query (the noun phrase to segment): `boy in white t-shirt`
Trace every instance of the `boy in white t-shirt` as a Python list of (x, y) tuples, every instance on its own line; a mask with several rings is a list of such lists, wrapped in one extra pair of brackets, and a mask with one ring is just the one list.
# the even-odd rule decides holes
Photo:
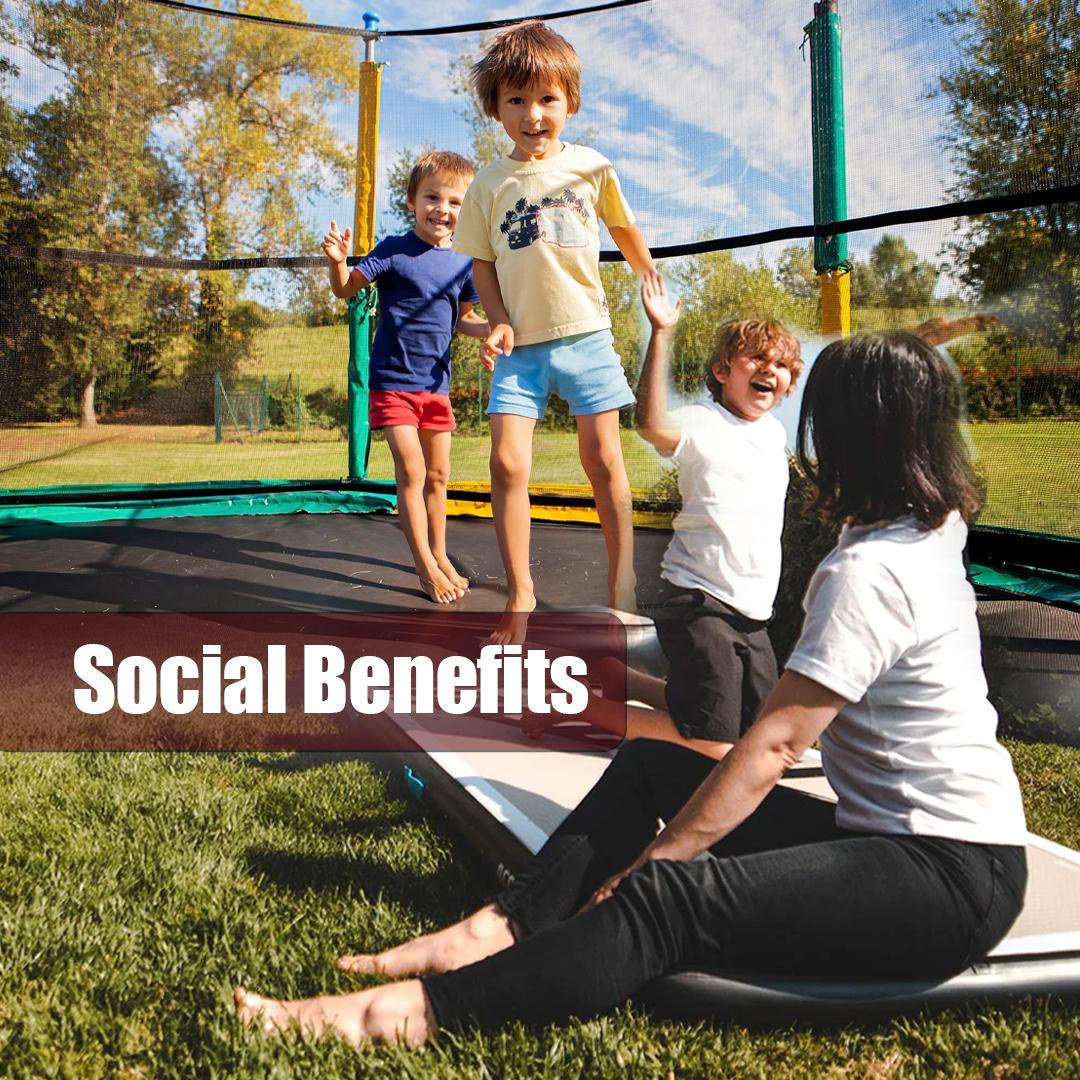
[(591, 484), (608, 552), (608, 604), (617, 610), (636, 611), (630, 487), (622, 457), (618, 410), (635, 401), (613, 343), (608, 308), (599, 274), (600, 220), (634, 271), (649, 280), (659, 280), (650, 252), (623, 196), (611, 163), (590, 148), (562, 143), (559, 136), (567, 120), (580, 106), (580, 63), (572, 46), (542, 23), (532, 19), (494, 35), (472, 73), (473, 87), (486, 114), (501, 122), (515, 149), (477, 173), (462, 205), (453, 241), (454, 250), (473, 258), (473, 278), (492, 329), (481, 350), (482, 361), (494, 372), (489, 407), (492, 430), (491, 470), (492, 510), (509, 590), (506, 614), (491, 640), (503, 644), (521, 644), (528, 613), (536, 606), (530, 569), (530, 508), (528, 492), (533, 433), (552, 391), (565, 399), (577, 421), (580, 460)]
[[(668, 411), (668, 335), (679, 319), (679, 304), (670, 305), (663, 282), (643, 282), (641, 299), (653, 330), (639, 383), (635, 422), (640, 435), (677, 466), (682, 503), (662, 565), (664, 593), (654, 615), (658, 639), (670, 667), (666, 682), (611, 662), (604, 676), (604, 699), (591, 699), (587, 712), (578, 717), (629, 738), (650, 738), (682, 743), (710, 756), (721, 758), (751, 723), (777, 680), (777, 665), (765, 625), (771, 617), (781, 571), (781, 540), (789, 470), (783, 426), (768, 413), (789, 393), (803, 367), (798, 339), (776, 320), (743, 320), (722, 325), (705, 380), (712, 398)], [(522, 728), (534, 737), (551, 724), (550, 717), (526, 714)], [(653, 706), (653, 712), (622, 705), (623, 695)]]

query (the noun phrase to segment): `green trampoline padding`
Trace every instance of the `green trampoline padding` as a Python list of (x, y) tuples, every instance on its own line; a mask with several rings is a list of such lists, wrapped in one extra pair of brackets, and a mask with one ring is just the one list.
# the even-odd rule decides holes
[(1080, 576), (1051, 573), (1036, 568), (1010, 565), (1008, 569), (988, 567), (972, 563), (969, 567), (969, 576), (975, 584), (991, 588), (1004, 590), (1046, 602), (1080, 608)]
[(175, 517), (215, 517), (232, 515), (347, 512), (356, 514), (396, 508), (394, 485), (367, 483), (364, 490), (336, 487), (336, 481), (328, 481), (323, 486), (274, 481), (244, 483), (242, 488), (226, 483), (208, 482), (170, 486), (119, 485), (105, 486), (58, 486), (27, 489), (0, 504), (0, 527), (38, 523), (62, 524)]

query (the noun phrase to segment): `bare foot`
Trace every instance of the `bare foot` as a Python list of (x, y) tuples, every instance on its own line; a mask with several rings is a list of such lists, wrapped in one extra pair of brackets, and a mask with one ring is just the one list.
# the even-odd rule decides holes
[(545, 714), (529, 712), (523, 712), (519, 722), (522, 733), (531, 739), (539, 740), (546, 731), (559, 724), (567, 722), (567, 717), (555, 712)]
[(419, 937), (394, 948), (375, 954), (342, 955), (337, 962), (338, 968), (352, 973), (381, 975), (396, 978), (413, 975), (436, 974), (456, 969), (479, 961), (514, 944), (514, 937), (508, 918), (493, 904), (489, 904), (464, 920), (440, 931)]
[(444, 604), (451, 603), (464, 596), (465, 588), (454, 585), (437, 566), (429, 569), (425, 568), (416, 569), (423, 590), (433, 602)]
[(496, 630), (492, 632), (489, 639), (493, 644), (505, 646), (521, 645), (525, 642), (529, 614), (536, 608), (536, 600), (530, 592), (527, 596), (513, 597), (508, 601)]
[(319, 1038), (334, 1034), (357, 1047), (367, 1040), (400, 1042), (413, 1047), (420, 1045), (438, 1030), (421, 984), (414, 980), (375, 988), (357, 993), (288, 1001), (270, 1000), (238, 986), (234, 992), (239, 1020), (246, 1028), (257, 1022), (263, 1034), (268, 1037), (295, 1029), (304, 1037)]
[(448, 558), (442, 558), (436, 557), (437, 563), (439, 568), (450, 583), (456, 589), (461, 590), (462, 594), (469, 589), (470, 585), (469, 579), (458, 572)]

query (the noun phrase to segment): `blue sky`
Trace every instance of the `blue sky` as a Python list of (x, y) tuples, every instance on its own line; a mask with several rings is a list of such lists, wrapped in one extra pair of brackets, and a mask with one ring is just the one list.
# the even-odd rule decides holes
[[(645, 235), (653, 247), (805, 223), (812, 219), (809, 61), (800, 47), (812, 0), (652, 0), (626, 8), (554, 21), (553, 26), (573, 43), (583, 61), (583, 106), (567, 127), (566, 138), (584, 137), (614, 162)], [(936, 16), (942, 0), (840, 0), (844, 37), (849, 216), (942, 202), (954, 177), (944, 138), (946, 101), (933, 95), (939, 76), (954, 59), (950, 33)], [(470, 135), (448, 81), (449, 63), (463, 52), (478, 50), (479, 34), (383, 39), (376, 56), (385, 63), (379, 153), (380, 201), (385, 207), (385, 173), (401, 153), (427, 143), (467, 153)], [(364, 10), (379, 10), (384, 30), (423, 28), (529, 15), (533, 7), (479, 0), (402, 0), (392, 5), (347, 3), (343, 0), (307, 0), (311, 22), (359, 27)], [(352, 222), (351, 177), (342, 177), (342, 195), (316, 196), (308, 210), (313, 254), (330, 218)], [(922, 256), (938, 263), (950, 224), (898, 230)], [(355, 141), (356, 101), (347, 96), (330, 116), (344, 144)], [(35, 100), (35, 65), (22, 55), (20, 89), (28, 104)], [(783, 245), (744, 251), (740, 258), (774, 263)], [(852, 254), (863, 256), (880, 233), (852, 236)], [(542, 0), (543, 12), (572, 11), (581, 0)], [(385, 213), (379, 221), (380, 233), (396, 226)], [(348, 38), (342, 44), (343, 63), (351, 63)]]
[[(589, 129), (592, 144), (614, 161), (645, 234), (654, 246), (805, 223), (812, 219), (809, 63), (799, 48), (813, 3), (790, 0), (656, 0), (636, 6), (553, 22), (582, 55), (583, 109), (567, 126), (568, 139)], [(844, 40), (849, 215), (853, 216), (944, 201), (954, 176), (943, 139), (947, 102), (933, 95), (938, 77), (954, 57), (949, 33), (936, 17), (940, 4), (926, 0), (841, 0)], [(446, 80), (449, 61), (464, 49), (477, 49), (478, 34), (383, 40), (377, 57), (390, 62), (383, 75), (380, 172), (403, 150), (427, 140), (449, 149), (468, 150), (468, 134)], [(441, 6), (406, 0), (380, 11), (383, 30), (440, 26), (530, 14), (531, 7), (450, 0)], [(360, 26), (364, 9), (335, 0), (309, 0), (311, 21)], [(935, 262), (949, 226), (902, 231), (913, 247)], [(880, 234), (852, 237), (853, 252), (863, 254)], [(578, 4), (552, 0), (542, 5), (545, 12), (573, 10)], [(343, 109), (342, 130), (352, 130), (352, 111)], [(779, 249), (761, 253), (771, 262)]]

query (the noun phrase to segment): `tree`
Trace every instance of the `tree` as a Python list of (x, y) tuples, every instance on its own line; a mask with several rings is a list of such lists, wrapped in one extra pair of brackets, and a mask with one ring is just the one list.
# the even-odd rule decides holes
[[(297, 249), (308, 239), (301, 205), (310, 193), (341, 190), (339, 177), (351, 175), (351, 148), (342, 146), (324, 111), (342, 95), (352, 93), (356, 57), (343, 56), (340, 41), (318, 33), (210, 18), (201, 25), (195, 53), (189, 60), (198, 107), (179, 119), (184, 139), (177, 157), (200, 245), (209, 259), (239, 254), (281, 255)], [(244, 5), (244, 13), (305, 22), (307, 12), (292, 0), (253, 0)]]
[[(176, 38), (186, 36), (183, 26), (141, 6), (101, 0), (36, 0), (25, 8), (25, 35), (35, 56), (58, 72), (58, 90), (24, 118), (18, 167), (38, 239), (51, 246), (87, 248), (103, 252), (139, 250), (171, 251), (182, 228), (174, 176), (162, 152), (150, 137), (152, 126), (184, 98), (183, 88), (162, 75), (157, 59), (178, 53)], [(154, 318), (144, 301), (151, 277), (131, 267), (85, 264), (71, 268), (54, 265), (38, 268), (32, 308), (44, 322), (41, 359), (51, 362), (50, 380), (54, 391), (71, 382), (79, 388), (81, 424), (95, 424), (95, 393), (99, 376), (120, 376), (128, 363), (128, 342), (146, 333)]]
[[(42, 325), (35, 311), (34, 300), (41, 287), (40, 265), (27, 260), (5, 259), (0, 266), (0, 424), (34, 417), (39, 399), (47, 390), (47, 363), (43, 360), (41, 343)], [(25, 147), (25, 119), (22, 113), (10, 104), (6, 94), (7, 79), (20, 75), (17, 66), (7, 58), (0, 58), (0, 128), (0, 243), (16, 246), (32, 246), (40, 243), (41, 238), (33, 208), (28, 179), (20, 163)], [(0, 10), (0, 40), (13, 43), (13, 36), (6, 12)]]
[[(326, 107), (351, 90), (356, 58), (342, 52), (340, 41), (318, 33), (210, 18), (202, 25), (191, 69), (199, 109), (189, 110), (181, 120), (183, 139), (177, 158), (191, 217), (188, 225), (208, 258), (282, 254), (302, 248), (309, 237), (302, 204), (313, 192), (341, 190), (340, 177), (350, 176), (351, 148), (342, 146), (326, 115)], [(184, 372), (192, 391), (209, 407), (214, 374), (233, 375), (248, 352), (253, 330), (258, 324), (254, 309), (239, 302), (246, 282), (241, 274), (215, 271), (200, 274), (194, 349)], [(306, 22), (306, 11), (293, 0), (253, 0), (244, 7), (245, 13)], [(304, 292), (303, 276), (295, 281), (295, 291)]]
[(791, 296), (804, 300), (817, 301), (820, 306), (820, 277), (814, 268), (814, 246), (812, 241), (804, 247), (792, 246), (784, 249), (779, 259), (777, 271), (777, 281)]
[(908, 309), (925, 307), (932, 302), (939, 274), (938, 270), (928, 262), (919, 259), (902, 238), (886, 234), (872, 247), (867, 263), (853, 262), (852, 299), (854, 304), (869, 307), (880, 307)]
[[(487, 116), (472, 89), (470, 70), (480, 57), (476, 53), (464, 52), (450, 62), (448, 80), (453, 94), (463, 99), (464, 105), (461, 114), (470, 128), (471, 157), (475, 168), (480, 169), (491, 163), (509, 150), (509, 140), (499, 122)], [(487, 40), (486, 35), (481, 38), (481, 53)]]
[[(27, 0), (17, 37), (56, 72), (56, 91), (18, 120), (14, 157), (0, 158), (0, 172), (19, 181), (18, 192), (0, 180), (0, 222), (10, 243), (17, 223), (25, 243), (129, 254), (227, 256), (292, 252), (308, 240), (303, 201), (314, 191), (340, 188), (335, 178), (350, 175), (350, 155), (326, 120), (326, 105), (350, 89), (351, 65), (342, 59), (340, 44), (321, 34), (190, 16), (130, 0)], [(116, 265), (52, 263), (34, 265), (33, 317), (40, 320), (37, 366), (48, 369), (49, 392), (40, 407), (52, 414), (64, 410), (72, 389), (81, 394), (83, 423), (93, 423), (100, 382), (142, 386), (158, 367), (154, 355), (184, 356), (190, 380), (207, 392), (214, 370), (232, 371), (246, 353), (260, 310), (242, 297), (242, 276), (219, 271), (201, 276), (195, 291), (177, 274)], [(293, 0), (255, 0), (245, 11), (303, 21), (307, 15)], [(169, 348), (169, 335), (187, 335), (188, 349)], [(0, 129), (9, 116), (0, 108)]]
[[(1080, 0), (971, 0), (947, 10), (943, 18), (958, 31), (962, 59), (939, 84), (950, 105), (952, 125), (948, 138), (959, 173), (953, 194), (963, 199), (1030, 192), (1037, 202), (1037, 190), (1080, 183), (1080, 81), (1077, 77), (1077, 58), (1080, 47)], [(962, 279), (984, 300), (994, 300), (1004, 320), (1027, 337), (1065, 351), (1080, 340), (1080, 203), (1073, 202), (973, 218), (952, 250)]]

